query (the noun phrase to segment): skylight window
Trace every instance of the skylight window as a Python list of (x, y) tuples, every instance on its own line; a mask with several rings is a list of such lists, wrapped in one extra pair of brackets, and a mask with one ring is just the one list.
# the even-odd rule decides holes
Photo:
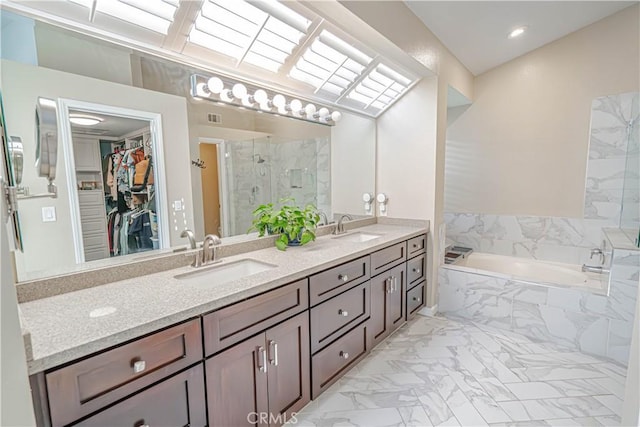
[(209, 49), (237, 59), (238, 63), (245, 62), (272, 71), (277, 72), (305, 35), (312, 22), (275, 0), (265, 0), (249, 3), (243, 0), (205, 0), (189, 35), (189, 41)]
[[(173, 22), (175, 13), (179, 5), (179, 0), (98, 0), (95, 4), (95, 11), (103, 13), (128, 22), (148, 29), (166, 35), (170, 26)], [(89, 8), (93, 7), (93, 1), (89, 0), (70, 0), (71, 2), (83, 5)]]
[(406, 77), (398, 73), (387, 66), (380, 64), (375, 68), (346, 96), (363, 104), (365, 109), (371, 107), (381, 110), (388, 106), (399, 97), (408, 88), (412, 81)]
[(315, 87), (317, 91), (324, 90), (339, 96), (356, 80), (372, 60), (372, 58), (325, 30), (324, 30), (299, 59), (289, 74), (292, 78), (309, 84)]

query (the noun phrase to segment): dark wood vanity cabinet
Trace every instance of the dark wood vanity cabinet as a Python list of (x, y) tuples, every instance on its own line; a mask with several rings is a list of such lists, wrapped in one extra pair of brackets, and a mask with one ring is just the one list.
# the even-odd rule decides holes
[(304, 312), (262, 333), (233, 346), (212, 357), (206, 361), (207, 395), (209, 422), (211, 426), (279, 425), (290, 419), (291, 413), (299, 410), (310, 401), (310, 378), (309, 329), (308, 312)]
[(141, 427), (159, 425), (202, 427), (255, 425), (266, 426), (281, 425), (341, 377), (425, 304), (426, 272), (425, 236), (418, 236), (288, 284), (126, 343), (31, 377), (38, 426), (122, 426)]
[(202, 363), (193, 367), (161, 382), (101, 412), (73, 425), (79, 427), (104, 427), (108, 426), (127, 427), (162, 426), (203, 427), (207, 426), (204, 377)]
[(370, 322), (372, 337), (372, 343), (374, 347), (382, 341), (405, 322), (406, 312), (405, 298), (406, 280), (406, 269), (403, 263), (371, 279), (371, 317)]

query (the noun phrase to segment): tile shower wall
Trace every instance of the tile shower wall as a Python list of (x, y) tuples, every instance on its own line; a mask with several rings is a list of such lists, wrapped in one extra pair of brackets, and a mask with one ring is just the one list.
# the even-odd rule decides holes
[(612, 266), (609, 297), (571, 288), (554, 288), (456, 270), (448, 267), (439, 268), (439, 313), (461, 317), (494, 327), (513, 331), (540, 341), (552, 342), (567, 348), (610, 358), (625, 365), (628, 361), (636, 300), (638, 296), (638, 283), (640, 267), (640, 252), (615, 250)]
[(328, 138), (322, 138), (281, 142), (274, 142), (267, 139), (262, 139), (227, 143), (225, 157), (229, 187), (229, 220), (231, 235), (244, 234), (251, 227), (253, 210), (259, 205), (271, 202), (275, 203), (284, 198), (294, 198), (297, 204), (302, 206), (312, 203), (329, 215), (331, 214), (330, 173), (330, 142)]
[[(459, 213), (445, 213), (446, 235), (450, 241), (484, 252), (576, 264), (588, 263), (589, 249), (600, 246), (602, 239), (600, 230), (604, 227), (620, 227), (625, 164), (628, 150), (632, 154), (638, 152), (639, 95), (635, 92), (596, 98), (592, 104), (591, 127), (585, 196), (584, 218), (519, 216)], [(628, 199), (633, 201), (627, 209), (633, 210), (639, 203), (633, 203), (637, 194), (628, 188)]]

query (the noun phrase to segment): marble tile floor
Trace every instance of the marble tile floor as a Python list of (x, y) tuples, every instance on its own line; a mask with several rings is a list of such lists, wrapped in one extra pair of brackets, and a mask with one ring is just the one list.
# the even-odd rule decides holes
[(317, 399), (305, 407), (290, 426), (509, 426), (619, 426), (624, 394), (625, 368), (609, 361), (570, 350), (556, 344), (539, 342), (515, 333), (492, 328), (463, 319), (416, 316), (382, 344)]

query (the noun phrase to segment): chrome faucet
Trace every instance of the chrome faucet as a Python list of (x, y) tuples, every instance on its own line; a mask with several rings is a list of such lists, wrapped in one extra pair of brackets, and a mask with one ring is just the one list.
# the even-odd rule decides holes
[(218, 257), (217, 249), (222, 243), (221, 239), (216, 235), (210, 234), (205, 236), (202, 246), (202, 265), (205, 265), (222, 261)]
[(588, 272), (602, 274), (606, 274), (610, 272), (610, 270), (606, 269), (605, 269), (601, 266), (591, 266), (584, 264), (582, 266), (582, 272)]
[(319, 211), (318, 213), (320, 217), (321, 217), (323, 222), (319, 225), (329, 225), (328, 217), (324, 211)]
[(184, 229), (186, 230), (183, 230), (180, 236), (182, 238), (188, 238), (189, 242), (190, 249), (196, 249), (196, 244), (195, 237), (193, 231), (189, 229)]
[(600, 264), (604, 264), (605, 259), (605, 255), (604, 251), (600, 248), (592, 248), (590, 252), (590, 259), (594, 259), (592, 258), (597, 255), (600, 257)]
[(338, 221), (334, 229), (333, 234), (335, 235), (344, 234), (345, 232), (343, 223), (344, 219), (353, 220), (352, 216), (348, 214), (343, 214)]

